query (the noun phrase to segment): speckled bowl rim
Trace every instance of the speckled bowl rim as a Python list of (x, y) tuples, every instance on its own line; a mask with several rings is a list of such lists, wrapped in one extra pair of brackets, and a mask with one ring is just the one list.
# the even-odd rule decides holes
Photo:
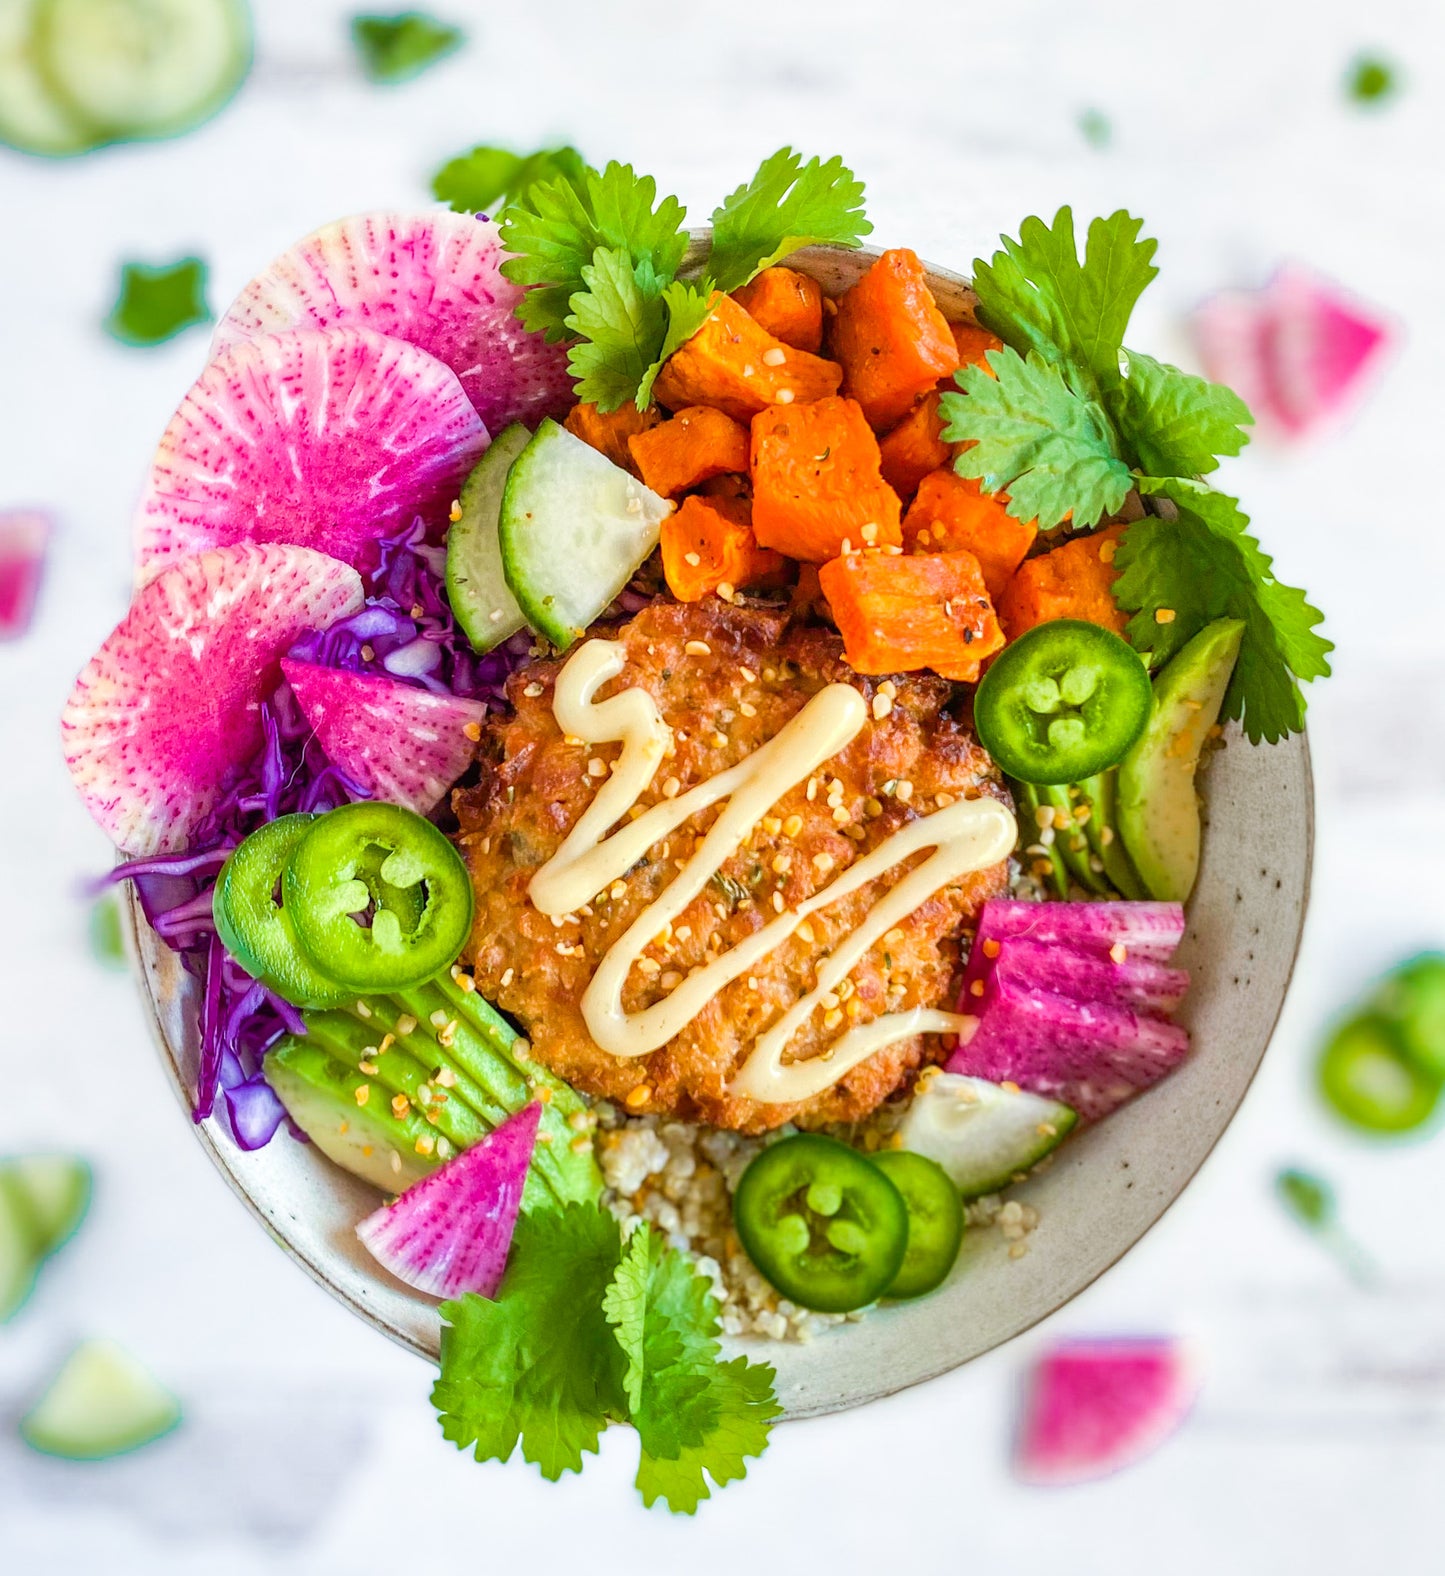
[[(1208, 1159), (1248, 1093), (1282, 1013), (1303, 936), (1312, 880), (1314, 835), (1314, 792), (1308, 741), (1303, 734), (1278, 746), (1251, 746), (1232, 728), (1227, 735), (1227, 751), (1271, 749), (1295, 752), (1302, 848), (1290, 883), (1299, 904), (1287, 955), (1255, 1052), (1224, 1100), (1216, 1100), (1213, 1135), (1185, 1169), (1169, 1178), (1147, 1219), (1112, 1251), (1094, 1261), (1062, 1291), (1021, 1310), (983, 1344), (968, 1350), (966, 1337), (953, 1348), (937, 1342), (938, 1359), (907, 1364), (903, 1372), (889, 1372), (886, 1364), (870, 1368), (864, 1382), (830, 1386), (779, 1383), (787, 1419), (824, 1415), (880, 1399), (942, 1375), (1026, 1332), (1074, 1299), (1111, 1268), (1163, 1217)], [(399, 1344), (434, 1363), (438, 1347), (403, 1320), (368, 1304), (365, 1293), (348, 1285), (340, 1258), (300, 1249), (285, 1228), (258, 1200), (254, 1179), (245, 1169), (254, 1157), (239, 1149), (218, 1120), (192, 1121), (185, 1048), (171, 1043), (146, 960), (161, 958), (165, 950), (147, 924), (135, 893), (128, 888), (122, 906), (127, 948), (148, 1023), (170, 1085), (203, 1150), (250, 1213), (295, 1263), (337, 1300)], [(783, 1381), (796, 1353), (825, 1354), (819, 1366), (828, 1369), (827, 1353), (842, 1354), (876, 1320), (912, 1315), (945, 1297), (948, 1287), (933, 1298), (871, 1314), (868, 1321), (827, 1333), (807, 1346), (742, 1339), (728, 1345), (776, 1363)], [(811, 248), (788, 261), (833, 285), (879, 254), (874, 249)], [(965, 278), (929, 265), (930, 281), (949, 315), (972, 311), (973, 295)], [(359, 1186), (318, 1156), (319, 1166), (334, 1189)], [(701, 257), (707, 232), (695, 232), (689, 263)], [(1204, 1056), (1204, 1045), (1196, 1043), (1191, 1060)], [(1089, 1131), (1107, 1132), (1107, 1123)], [(378, 1282), (391, 1279), (377, 1270)]]

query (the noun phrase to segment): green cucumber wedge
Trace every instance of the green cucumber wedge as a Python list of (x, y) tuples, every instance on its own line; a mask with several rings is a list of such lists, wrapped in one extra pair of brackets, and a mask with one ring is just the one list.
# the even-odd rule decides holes
[(530, 624), (561, 649), (569, 648), (618, 595), (658, 543), (661, 523), (674, 506), (549, 418), (510, 467), (500, 517), (500, 543), (505, 580)]
[(190, 129), (219, 109), (235, 92), (249, 69), (252, 49), (249, 10), (242, 0), (41, 0), (36, 10), (34, 39), (37, 62), (54, 97), (103, 140), (162, 137)]
[(33, 1218), (23, 1194), (11, 1178), (0, 1175), (0, 1325), (12, 1317), (28, 1299), (35, 1283), (37, 1272), (44, 1256)]
[(1066, 1105), (1035, 1094), (959, 1074), (938, 1073), (922, 1081), (899, 1130), (903, 1148), (933, 1159), (945, 1170), (966, 1199), (997, 1192), (1037, 1164), (1063, 1141), (1078, 1122), (1076, 1112)]
[(1153, 681), (1153, 711), (1142, 735), (1118, 766), (1118, 828), (1128, 854), (1150, 898), (1181, 903), (1189, 897), (1198, 872), (1202, 828), (1194, 779), (1201, 751), (1218, 716), (1240, 649), (1245, 624), (1240, 620), (1219, 619), (1206, 626), (1179, 651)]
[(455, 616), (476, 651), (486, 653), (526, 625), (526, 619), (504, 577), (499, 537), (499, 517), (510, 467), (531, 440), (530, 430), (520, 423), (512, 423), (494, 438), (463, 486), (459, 501), (460, 517), (451, 524), (447, 539), (446, 580), (448, 599)]
[(83, 153), (106, 139), (54, 92), (41, 66), (38, 33), (38, 17), (47, 0), (0, 0), (0, 142), (26, 153), (57, 157)]
[(41, 1264), (69, 1240), (85, 1215), (91, 1192), (91, 1173), (86, 1163), (68, 1156), (46, 1155), (0, 1160), (0, 1324), (15, 1314), (31, 1294)]
[(38, 1451), (72, 1460), (101, 1460), (142, 1447), (170, 1432), (182, 1420), (179, 1401), (124, 1349), (110, 1341), (90, 1340), (76, 1347), (35, 1407), (20, 1422), (20, 1433), (27, 1443)]

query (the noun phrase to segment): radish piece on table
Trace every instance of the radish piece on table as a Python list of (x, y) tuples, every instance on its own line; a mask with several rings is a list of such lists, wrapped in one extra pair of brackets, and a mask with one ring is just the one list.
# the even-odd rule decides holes
[(296, 546), (244, 544), (202, 553), (167, 569), (137, 593), (125, 617), (80, 674), (63, 713), (61, 729), (66, 762), (89, 811), (124, 852), (140, 856), (180, 850), (264, 740), (260, 704), (280, 680), (280, 657), (303, 633), (357, 612), (363, 606), (363, 588), (356, 570), (321, 553)]
[(382, 1266), (407, 1285), (446, 1300), (469, 1292), (492, 1298), (504, 1273), (541, 1114), (541, 1105), (534, 1101), (505, 1121), (481, 1141), (408, 1189), (396, 1202), (373, 1213), (357, 1226), (358, 1237)]
[(499, 273), (504, 254), (497, 225), (469, 214), (377, 212), (336, 221), (299, 241), (242, 290), (216, 331), (217, 346), (294, 327), (363, 326), (416, 345), (452, 368), (487, 428), (494, 433), (515, 420), (534, 427), (545, 415), (561, 416), (574, 402), (565, 346), (547, 345), (541, 333), (527, 333), (514, 315), (524, 291)]
[(1062, 1340), (1038, 1360), (1029, 1379), (1015, 1453), (1015, 1475), (1032, 1484), (1071, 1484), (1101, 1478), (1146, 1456), (1175, 1431), (1190, 1410), (1198, 1390), (1196, 1370), (1183, 1343), (1168, 1337)]
[(997, 1083), (1009, 1082), (1072, 1107), (1084, 1121), (1098, 1120), (1167, 1074), (1184, 1059), (1190, 1046), (1187, 1031), (1167, 1020), (1143, 1015), (1121, 1006), (1075, 1000), (1067, 996), (1022, 986), (1012, 979), (996, 979), (988, 1005), (972, 1038), (956, 1048), (945, 1069)]
[(1123, 947), (1119, 959), (1062, 944), (1049, 944), (1012, 937), (999, 942), (995, 959), (982, 958), (983, 993), (967, 992), (960, 1009), (976, 1013), (987, 1006), (995, 980), (1008, 979), (1022, 988), (1056, 992), (1083, 1002), (1099, 1002), (1155, 1014), (1169, 1014), (1181, 1004), (1189, 986), (1189, 973), (1148, 959), (1132, 958)]
[(0, 512), (0, 639), (17, 638), (29, 627), (43, 569), (46, 548), (52, 526), (51, 517), (38, 510), (21, 509)]
[(328, 760), (370, 795), (424, 814), (433, 809), (475, 756), (475, 736), (487, 712), (482, 703), (433, 692), (379, 675), (328, 668), (288, 658), (281, 667)]
[(416, 516), (440, 524), (489, 438), (451, 370), (415, 346), (358, 328), (273, 335), (235, 345), (215, 356), (175, 412), (157, 451), (136, 521), (138, 576), (144, 584), (177, 558), (244, 541), (284, 542), (315, 548), (354, 566), (370, 566), (376, 539), (408, 526)]
[(1210, 376), (1233, 387), (1258, 417), (1289, 437), (1302, 437), (1348, 407), (1391, 337), (1390, 324), (1379, 312), (1353, 298), (1335, 284), (1296, 264), (1285, 264), (1262, 289), (1221, 292), (1202, 304), (1193, 315), (1193, 333)]

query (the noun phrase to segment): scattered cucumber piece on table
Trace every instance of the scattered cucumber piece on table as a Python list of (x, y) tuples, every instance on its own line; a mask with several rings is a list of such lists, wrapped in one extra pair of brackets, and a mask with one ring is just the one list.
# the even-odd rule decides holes
[(9, 1178), (0, 1177), (0, 1325), (12, 1317), (27, 1301), (34, 1286), (37, 1272), (43, 1258), (34, 1221), (22, 1194)]
[(882, 1151), (871, 1158), (902, 1194), (908, 1214), (907, 1241), (902, 1264), (886, 1294), (889, 1299), (908, 1299), (924, 1295), (940, 1287), (954, 1265), (963, 1238), (965, 1221), (961, 1197), (950, 1177), (936, 1161), (906, 1149)]
[(1195, 780), (1200, 752), (1218, 716), (1239, 653), (1245, 626), (1241, 620), (1220, 619), (1206, 626), (1183, 647), (1153, 681), (1153, 710), (1142, 734), (1118, 767), (1118, 827), (1128, 854), (1147, 892), (1153, 899), (1182, 902), (1189, 898), (1199, 869), (1201, 827)]
[(42, 0), (35, 13), (35, 45), (38, 64), (55, 97), (105, 140), (167, 136), (191, 128), (221, 107), (238, 88), (251, 63), (251, 32), (248, 7), (240, 0)]
[(170, 1432), (182, 1420), (179, 1401), (124, 1349), (109, 1340), (89, 1340), (74, 1350), (35, 1407), (21, 1419), (20, 1432), (27, 1443), (41, 1452), (73, 1460), (101, 1460), (144, 1446)]
[(1410, 1061), (1393, 1025), (1381, 1015), (1366, 1012), (1353, 1017), (1335, 1030), (1325, 1046), (1319, 1067), (1320, 1087), (1327, 1101), (1349, 1124), (1372, 1133), (1401, 1134), (1421, 1127), (1432, 1115), (1440, 1097), (1441, 1081)]
[(567, 649), (618, 595), (658, 543), (661, 523), (674, 506), (554, 421), (546, 419), (510, 468), (501, 505), (500, 544), (505, 579), (528, 622), (561, 649)]
[(0, 142), (26, 153), (59, 157), (85, 152), (106, 139), (55, 94), (41, 69), (36, 22), (46, 0), (0, 0)]
[(29, 1213), (42, 1256), (51, 1256), (68, 1242), (78, 1229), (88, 1209), (92, 1191), (92, 1175), (88, 1163), (68, 1155), (31, 1155), (0, 1161), (0, 1184), (17, 1189)]
[(1060, 1144), (1076, 1125), (1077, 1115), (1069, 1106), (1026, 1091), (1008, 1090), (997, 1084), (959, 1074), (941, 1073), (923, 1081), (899, 1128), (903, 1148), (938, 1162), (966, 1200), (999, 1191), (1019, 1175), (1028, 1171)]
[(522, 423), (513, 423), (496, 436), (465, 482), (459, 500), (460, 517), (451, 524), (447, 537), (446, 588), (452, 611), (475, 650), (483, 654), (526, 626), (526, 619), (505, 580), (499, 537), (499, 521), (508, 474), (514, 461), (531, 440), (531, 433)]

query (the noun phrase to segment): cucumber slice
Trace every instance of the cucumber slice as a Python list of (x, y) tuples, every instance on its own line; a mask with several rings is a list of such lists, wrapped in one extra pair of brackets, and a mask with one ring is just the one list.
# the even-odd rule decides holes
[(45, 0), (0, 0), (0, 142), (27, 153), (54, 156), (72, 155), (89, 150), (102, 140), (93, 128), (52, 92), (41, 67), (37, 47), (37, 19)]
[(509, 470), (500, 519), (500, 545), (506, 581), (531, 626), (545, 634), (560, 650), (569, 647), (617, 596), (658, 543), (661, 523), (674, 506), (555, 422), (547, 418)]
[(17, 1191), (27, 1209), (41, 1256), (52, 1255), (73, 1236), (88, 1209), (92, 1188), (92, 1175), (88, 1165), (77, 1158), (59, 1155), (38, 1155), (22, 1157), (0, 1163), (0, 1186)]
[(13, 1316), (27, 1300), (34, 1286), (37, 1271), (44, 1255), (34, 1217), (23, 1194), (12, 1178), (0, 1174), (0, 1324)]
[(1001, 1190), (1058, 1146), (1078, 1122), (1073, 1108), (1041, 1096), (964, 1075), (940, 1073), (923, 1082), (899, 1128), (903, 1148), (933, 1159), (946, 1171), (966, 1199)]
[(179, 1403), (136, 1359), (112, 1341), (90, 1340), (75, 1349), (36, 1406), (20, 1422), (21, 1435), (35, 1450), (72, 1460), (101, 1460), (148, 1444), (172, 1430), (182, 1418)]
[(249, 13), (242, 0), (42, 0), (37, 15), (35, 41), (40, 66), (56, 96), (79, 118), (110, 138), (157, 137), (192, 128), (222, 106), (238, 88), (252, 61)]
[(507, 478), (513, 462), (531, 441), (531, 433), (522, 423), (513, 423), (496, 436), (464, 484), (459, 501), (460, 517), (452, 523), (447, 537), (446, 588), (453, 614), (477, 652), (486, 652), (526, 626), (526, 619), (505, 580), (499, 538), (499, 520)]

